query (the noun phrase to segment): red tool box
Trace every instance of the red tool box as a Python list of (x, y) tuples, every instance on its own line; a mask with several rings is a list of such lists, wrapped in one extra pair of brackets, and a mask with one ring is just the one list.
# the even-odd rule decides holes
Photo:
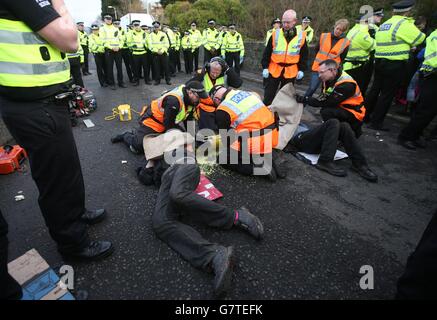
[(28, 157), (24, 149), (17, 145), (12, 146), (10, 145), (6, 145), (0, 148), (0, 174), (8, 174), (20, 169), (22, 162)]

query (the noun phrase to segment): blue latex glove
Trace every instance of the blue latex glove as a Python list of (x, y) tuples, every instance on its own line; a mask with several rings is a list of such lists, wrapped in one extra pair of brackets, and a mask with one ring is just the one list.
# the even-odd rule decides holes
[(300, 71), (298, 71), (298, 73), (296, 77), (296, 80), (301, 80), (304, 76), (304, 72)]
[(244, 59), (244, 58), (242, 55), (240, 58), (240, 65), (243, 63)]
[(269, 73), (268, 69), (264, 69), (262, 73), (263, 78), (268, 78), (269, 77)]

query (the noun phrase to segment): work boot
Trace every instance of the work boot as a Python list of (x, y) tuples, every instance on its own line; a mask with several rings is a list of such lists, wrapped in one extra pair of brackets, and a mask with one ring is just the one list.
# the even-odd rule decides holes
[(88, 246), (78, 251), (66, 252), (61, 252), (61, 254), (66, 260), (73, 259), (71, 260), (92, 261), (96, 261), (107, 257), (111, 255), (114, 250), (112, 243), (108, 241), (92, 241)]
[(326, 172), (334, 176), (343, 177), (347, 176), (347, 172), (343, 169), (336, 166), (333, 161), (323, 161), (319, 160), (317, 164), (314, 166), (318, 169)]
[(235, 223), (235, 226), (240, 228), (246, 231), (247, 232), (257, 240), (261, 240), (263, 236), (264, 230), (263, 226), (259, 218), (253, 215), (247, 208), (243, 207), (238, 210), (237, 209), (238, 217), (238, 218)]
[(112, 137), (111, 140), (112, 143), (117, 143), (122, 142), (124, 141), (124, 137), (125, 133), (121, 134), (119, 134), (115, 136)]
[(106, 214), (106, 213), (105, 209), (90, 210), (86, 209), (84, 214), (81, 216), (81, 220), (88, 224), (88, 225), (92, 225), (96, 224), (100, 222), (105, 218)]
[(371, 182), (375, 182), (375, 184), (378, 180), (378, 176), (366, 165), (352, 165), (351, 169), (356, 172), (362, 177), (367, 180)]
[(283, 163), (286, 161), (281, 161), (281, 155), (282, 151), (277, 149), (273, 149), (272, 156), (272, 165), (274, 170), (275, 170), (277, 177), (277, 178), (281, 179), (285, 179), (287, 176), (287, 172), (283, 165)]
[(221, 297), (225, 295), (229, 291), (231, 284), (233, 268), (234, 263), (233, 258), (233, 247), (231, 246), (229, 247), (221, 247), (217, 252), (212, 261), (211, 265), (215, 276), (214, 279), (214, 293), (216, 297)]

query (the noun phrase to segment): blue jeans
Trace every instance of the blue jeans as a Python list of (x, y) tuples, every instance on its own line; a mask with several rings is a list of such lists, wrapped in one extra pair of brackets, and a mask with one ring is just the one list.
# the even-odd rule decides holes
[(311, 77), (310, 85), (305, 94), (305, 96), (309, 96), (311, 97), (317, 90), (321, 83), (321, 81), (318, 76), (318, 72), (312, 72)]

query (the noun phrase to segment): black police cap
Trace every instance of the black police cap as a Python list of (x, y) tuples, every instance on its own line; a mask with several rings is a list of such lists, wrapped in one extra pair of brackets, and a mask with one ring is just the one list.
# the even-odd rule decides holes
[(415, 4), (415, 0), (402, 0), (392, 5), (393, 11), (393, 12), (397, 13), (401, 13), (410, 11)]

